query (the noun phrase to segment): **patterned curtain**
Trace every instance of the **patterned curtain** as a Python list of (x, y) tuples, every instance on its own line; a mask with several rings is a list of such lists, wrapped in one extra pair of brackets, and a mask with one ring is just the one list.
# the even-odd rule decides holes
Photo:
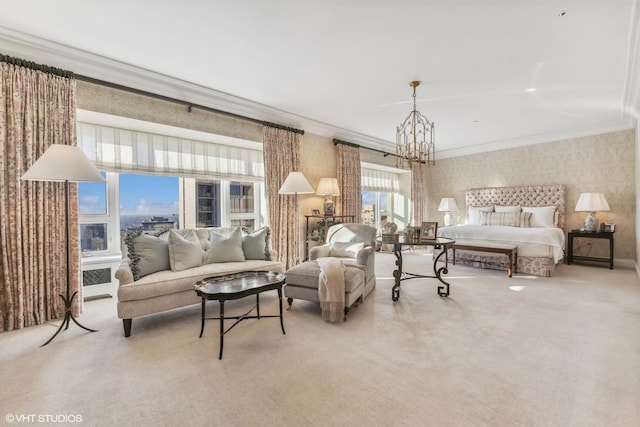
[[(76, 110), (75, 99), (76, 81), (71, 73), (0, 55), (0, 219), (0, 318), (0, 331), (19, 329), (64, 316), (64, 304), (59, 295), (66, 293), (68, 267), (72, 276), (71, 292), (81, 291), (79, 272), (80, 264), (77, 185), (70, 184), (71, 225), (71, 243), (66, 247), (66, 225), (65, 187), (63, 182), (20, 181), (21, 176), (51, 144), (76, 145)], [(81, 298), (75, 298), (73, 313), (78, 315)], [(71, 251), (71, 265), (67, 265), (67, 250)]]
[(360, 223), (361, 207), (361, 169), (359, 147), (340, 143), (336, 145), (337, 153), (337, 178), (340, 188), (340, 196), (338, 199), (338, 211), (342, 215), (355, 215), (355, 222)]
[(427, 202), (428, 198), (427, 191), (427, 166), (412, 161), (411, 168), (412, 177), (411, 182), (411, 198), (412, 204), (411, 215), (412, 225), (417, 226), (421, 226), (422, 222), (427, 220)]
[(301, 220), (298, 216), (297, 195), (279, 195), (278, 191), (290, 172), (299, 170), (300, 166), (299, 149), (299, 134), (295, 132), (265, 125), (263, 129), (263, 145), (266, 195), (269, 224), (272, 232), (272, 248), (277, 251), (285, 270), (299, 263), (300, 257), (300, 224)]

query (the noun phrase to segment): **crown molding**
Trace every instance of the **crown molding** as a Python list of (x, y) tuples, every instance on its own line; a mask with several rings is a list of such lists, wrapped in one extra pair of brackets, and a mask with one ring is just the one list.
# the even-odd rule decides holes
[(0, 51), (7, 55), (71, 71), (76, 74), (122, 86), (167, 97), (189, 104), (198, 105), (259, 121), (268, 121), (307, 131), (318, 135), (346, 140), (362, 146), (387, 151), (393, 148), (393, 143), (321, 122), (206, 87), (89, 52), (0, 26)]

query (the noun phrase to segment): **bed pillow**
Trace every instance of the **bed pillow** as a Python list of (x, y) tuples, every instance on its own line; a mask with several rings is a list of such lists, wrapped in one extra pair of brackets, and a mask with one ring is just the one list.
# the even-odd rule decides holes
[(210, 230), (210, 239), (211, 245), (207, 254), (206, 263), (232, 262), (237, 261), (246, 261), (242, 247), (242, 236), (240, 228), (237, 228), (226, 234), (214, 230)]
[(133, 275), (134, 280), (138, 280), (142, 277), (155, 272), (170, 269), (170, 263), (168, 245), (168, 240), (166, 236), (166, 230), (150, 234), (144, 233), (141, 230), (128, 232), (124, 239), (128, 251), (127, 255), (131, 261), (130, 265)]
[(487, 206), (485, 207), (469, 207), (469, 215), (468, 224), (475, 225), (479, 225), (480, 223), (480, 212), (492, 212), (493, 210), (493, 206)]
[(523, 212), (531, 212), (530, 227), (555, 227), (556, 217), (555, 213), (557, 208), (554, 206), (546, 206), (542, 207), (522, 207)]
[(521, 211), (521, 207), (519, 206), (502, 206), (496, 205), (494, 211), (497, 212), (519, 212)]
[(189, 230), (183, 235), (178, 234), (174, 229), (169, 231), (169, 252), (171, 271), (180, 271), (195, 267), (201, 266), (203, 259), (203, 253), (200, 241), (195, 230)]
[(246, 260), (270, 260), (269, 244), (270, 234), (270, 229), (266, 226), (250, 233), (245, 230), (242, 230), (242, 249)]
[(360, 250), (364, 248), (364, 243), (346, 242), (333, 242), (331, 245), (331, 249), (329, 255), (331, 257), (345, 257), (356, 258), (357, 254)]

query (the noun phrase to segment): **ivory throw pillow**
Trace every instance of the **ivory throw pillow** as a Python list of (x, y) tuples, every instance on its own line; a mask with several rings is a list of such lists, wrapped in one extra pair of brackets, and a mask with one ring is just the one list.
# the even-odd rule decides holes
[(345, 257), (356, 258), (357, 254), (360, 250), (364, 248), (364, 243), (346, 242), (333, 242), (331, 245), (331, 249), (329, 255), (331, 257)]
[(270, 260), (269, 246), (270, 230), (267, 226), (250, 233), (249, 233), (242, 229), (242, 249), (246, 260)]
[(469, 211), (468, 224), (475, 225), (479, 225), (480, 223), (480, 212), (492, 212), (493, 210), (493, 206), (487, 206), (485, 207), (469, 207)]
[(242, 247), (242, 236), (240, 228), (236, 228), (227, 234), (224, 234), (214, 230), (210, 230), (210, 239), (211, 245), (207, 256), (206, 263), (232, 262), (235, 261), (245, 261), (245, 258)]
[(180, 271), (195, 267), (202, 265), (203, 257), (203, 253), (200, 241), (195, 230), (189, 230), (182, 236), (173, 229), (169, 231), (169, 251), (171, 271)]
[(532, 227), (554, 227), (556, 226), (555, 222), (556, 218), (555, 214), (556, 210), (556, 206), (546, 206), (542, 207), (522, 207), (523, 212), (528, 212), (532, 213), (530, 222)]
[(168, 245), (168, 240), (165, 236), (166, 230), (151, 234), (144, 233), (141, 231), (133, 231), (128, 233), (125, 237), (125, 242), (128, 251), (127, 255), (131, 261), (130, 265), (133, 275), (134, 280), (138, 280), (142, 277), (155, 272), (170, 269), (170, 263)]

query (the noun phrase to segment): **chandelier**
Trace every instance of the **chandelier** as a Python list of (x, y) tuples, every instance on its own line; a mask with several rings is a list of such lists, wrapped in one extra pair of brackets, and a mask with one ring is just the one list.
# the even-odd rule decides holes
[(408, 84), (413, 88), (413, 109), (402, 123), (397, 127), (396, 140), (396, 167), (406, 169), (410, 169), (413, 163), (417, 163), (420, 168), (424, 163), (428, 166), (435, 165), (434, 123), (429, 121), (426, 117), (416, 110), (416, 87), (420, 85), (421, 81), (413, 81)]

